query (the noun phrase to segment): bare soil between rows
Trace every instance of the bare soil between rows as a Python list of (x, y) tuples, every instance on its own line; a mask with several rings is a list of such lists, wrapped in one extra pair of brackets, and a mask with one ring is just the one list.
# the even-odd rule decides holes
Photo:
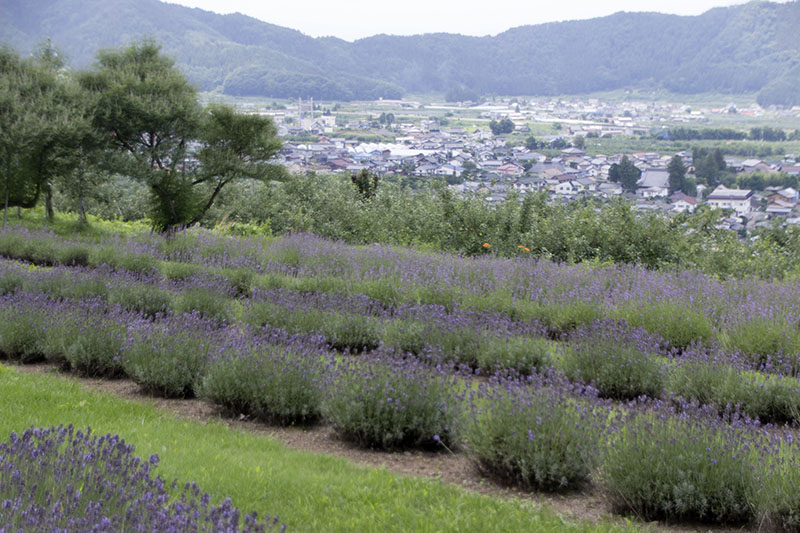
[[(202, 423), (219, 422), (228, 427), (276, 439), (290, 449), (342, 457), (358, 465), (379, 468), (401, 475), (421, 477), (456, 485), (473, 492), (495, 497), (521, 499), (548, 506), (568, 519), (594, 521), (606, 520), (623, 523), (625, 519), (612, 513), (599, 487), (590, 484), (579, 490), (562, 493), (525, 492), (511, 487), (503, 487), (481, 476), (466, 455), (462, 453), (419, 451), (415, 450), (391, 452), (363, 449), (340, 439), (330, 426), (323, 424), (301, 427), (271, 425), (242, 416), (232, 416), (220, 407), (200, 399), (165, 399), (146, 394), (134, 381), (127, 379), (112, 380), (82, 377), (59, 371), (57, 366), (49, 364), (14, 365), (24, 372), (54, 374), (77, 383), (89, 390), (104, 392), (129, 400), (152, 405), (161, 411), (170, 413), (180, 418)], [(717, 533), (752, 530), (745, 528), (733, 528), (707, 525), (679, 524), (640, 521), (634, 517), (628, 517), (636, 525), (652, 531), (688, 532), (705, 531)]]

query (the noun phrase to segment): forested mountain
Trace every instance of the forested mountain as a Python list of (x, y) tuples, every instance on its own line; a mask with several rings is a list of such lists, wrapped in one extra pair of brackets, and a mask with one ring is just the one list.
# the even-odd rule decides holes
[(205, 91), (220, 88), (230, 94), (282, 97), (311, 96), (321, 99), (361, 99), (399, 96), (405, 92), (427, 92), (466, 88), (481, 93), (528, 95), (571, 94), (638, 86), (666, 87), (672, 91), (690, 93), (711, 91), (734, 93), (759, 91), (760, 102), (789, 105), (800, 101), (800, 1), (785, 3), (753, 2), (739, 6), (713, 9), (699, 16), (687, 17), (649, 13), (620, 13), (595, 19), (517, 27), (493, 37), (472, 37), (450, 34), (430, 34), (404, 37), (379, 35), (351, 42), (333, 38), (311, 38), (297, 31), (270, 24), (240, 14), (222, 15), (151, 0), (3, 0), (0, 4), (0, 40), (26, 53), (46, 37), (67, 53), (75, 67), (89, 66), (98, 47), (114, 47), (149, 36), (162, 43), (166, 53), (174, 57), (192, 82)]

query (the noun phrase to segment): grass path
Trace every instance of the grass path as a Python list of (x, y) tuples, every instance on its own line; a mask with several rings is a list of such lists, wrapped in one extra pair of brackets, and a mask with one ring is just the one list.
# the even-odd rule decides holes
[(45, 426), (70, 423), (80, 428), (91, 426), (97, 434), (115, 433), (136, 446), (136, 455), (143, 456), (156, 452), (162, 460), (157, 471), (163, 478), (197, 482), (216, 502), (227, 496), (243, 511), (257, 510), (260, 515), (278, 513), (291, 531), (419, 531), (424, 532), (471, 531), (617, 531), (620, 526), (604, 523), (571, 523), (552, 512), (528, 501), (502, 499), (479, 495), (436, 481), (396, 475), (385, 470), (360, 467), (342, 458), (290, 450), (273, 439), (229, 428), (220, 422), (202, 423), (184, 420), (158, 410), (153, 406), (121, 399), (109, 394), (88, 390), (67, 378), (39, 373), (26, 373), (11, 367), (0, 367), (0, 442), (12, 431), (19, 432), (32, 425)]

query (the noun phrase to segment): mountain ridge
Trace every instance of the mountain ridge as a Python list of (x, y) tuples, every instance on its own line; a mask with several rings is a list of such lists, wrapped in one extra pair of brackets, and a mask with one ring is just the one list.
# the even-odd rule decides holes
[(600, 18), (514, 27), (494, 36), (477, 37), (446, 33), (399, 36), (380, 34), (350, 42), (334, 37), (313, 37), (239, 13), (227, 15), (151, 0), (6, 0), (0, 8), (0, 40), (26, 53), (46, 37), (67, 53), (76, 67), (87, 67), (99, 48), (116, 47), (144, 37), (154, 37), (199, 89), (242, 96), (309, 97), (334, 100), (396, 98), (407, 92), (444, 92), (463, 88), (478, 94), (537, 95), (575, 94), (647, 85), (684, 93), (713, 92), (731, 93), (758, 92), (765, 104), (800, 105), (800, 41), (793, 37), (800, 33), (800, 3), (753, 2), (736, 6), (715, 8), (697, 16), (689, 17), (648, 12), (620, 12)]

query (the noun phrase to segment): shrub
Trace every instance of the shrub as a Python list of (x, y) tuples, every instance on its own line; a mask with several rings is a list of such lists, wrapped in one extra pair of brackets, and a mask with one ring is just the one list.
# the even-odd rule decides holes
[(414, 360), (397, 360), (378, 358), (365, 361), (346, 360), (339, 363), (329, 376), (322, 408), (323, 416), (334, 428), (340, 436), (361, 446), (382, 449), (421, 447), (429, 448), (442, 444), (452, 448), (456, 442), (458, 418), (460, 414), (460, 402), (456, 401), (457, 381), (443, 372), (426, 367)]
[(800, 449), (797, 441), (789, 430), (782, 434), (778, 434), (773, 438), (765, 466), (766, 473), (762, 477), (762, 483), (758, 490), (757, 502), (760, 518), (759, 522), (764, 530), (783, 531), (795, 532), (800, 530)]
[(571, 336), (569, 345), (564, 351), (560, 361), (560, 367), (570, 380), (589, 383), (596, 387), (602, 396), (617, 399), (632, 399), (642, 395), (654, 397), (660, 396), (663, 386), (662, 366), (654, 355), (657, 351), (657, 341), (646, 336), (642, 330), (629, 330), (624, 324), (611, 321), (602, 321), (580, 328)]
[(600, 433), (598, 423), (601, 418), (595, 414), (596, 407), (589, 398), (578, 401), (566, 385), (559, 382), (545, 383), (536, 378), (525, 381), (496, 381), (481, 387), (478, 393), (473, 395), (472, 415), (466, 424), (465, 439), (468, 455), (482, 474), (508, 484), (527, 489), (557, 490), (572, 488), (587, 480), (596, 462)]
[(490, 337), (477, 355), (477, 364), (479, 368), (495, 371), (506, 369), (512, 369), (524, 374), (529, 374), (534, 371), (540, 371), (552, 364), (551, 352), (554, 346), (552, 342), (542, 338), (521, 337), (499, 338), (494, 339)]
[(714, 406), (722, 413), (733, 406), (749, 417), (759, 419), (763, 422), (782, 423), (800, 421), (800, 384), (796, 378), (763, 373), (747, 369), (729, 358), (723, 360), (695, 353), (692, 357), (680, 361), (670, 373), (668, 389), (673, 393), (687, 399)]
[(376, 349), (380, 345), (381, 339), (380, 323), (371, 317), (347, 313), (328, 313), (319, 314), (320, 321), (317, 328), (326, 338), (332, 349), (354, 353), (359, 353)]
[(133, 324), (123, 354), (123, 364), (126, 374), (150, 392), (167, 397), (193, 397), (197, 391), (208, 360), (222, 332), (217, 329), (216, 322), (205, 320), (197, 313), (175, 316), (169, 316), (157, 322), (141, 320)]
[(616, 511), (632, 513), (644, 519), (668, 519), (740, 524), (750, 521), (755, 516), (754, 499), (757, 487), (755, 474), (756, 454), (762, 440), (755, 428), (751, 429), (744, 424), (727, 425), (714, 416), (699, 412), (685, 413), (681, 416), (663, 410), (659, 412), (642, 412), (613, 434), (600, 465), (600, 481)]
[(708, 342), (713, 336), (713, 329), (709, 320), (703, 313), (690, 309), (685, 305), (673, 302), (664, 302), (636, 301), (619, 306), (610, 314), (612, 318), (623, 319), (633, 328), (642, 328), (652, 334), (659, 336), (669, 343), (671, 347), (682, 349), (688, 346), (693, 342)]
[(146, 283), (127, 283), (115, 287), (110, 293), (108, 297), (109, 304), (114, 305), (118, 305), (124, 309), (139, 312), (149, 317), (154, 317), (159, 314), (167, 313), (173, 306), (173, 295), (168, 291)]
[(7, 295), (21, 289), (24, 284), (24, 278), (19, 272), (4, 272), (0, 277), (0, 297)]
[(151, 474), (159, 462), (155, 454), (146, 461), (134, 456), (133, 448), (116, 435), (94, 436), (89, 429), (85, 432), (59, 426), (46, 429), (30, 428), (20, 435), (12, 433), (9, 441), (0, 445), (0, 502), (0, 523), (14, 531), (243, 531), (263, 531), (277, 524), (277, 519), (259, 521), (255, 514), (244, 516), (243, 524), (239, 523), (239, 512), (228, 499), (218, 506), (210, 505), (210, 497), (193, 484), (186, 484), (180, 497), (170, 494), (164, 480)]
[(123, 367), (121, 355), (127, 339), (127, 317), (123, 315), (111, 316), (100, 314), (101, 310), (88, 307), (77, 313), (74, 334), (64, 340), (64, 356), (72, 369), (84, 375), (95, 376), (115, 377), (123, 374)]
[(88, 247), (84, 245), (70, 245), (57, 250), (56, 257), (56, 262), (63, 265), (70, 266), (88, 266), (89, 263), (90, 251)]
[(46, 311), (46, 305), (51, 302), (45, 299), (40, 299), (24, 293), (17, 292), (4, 298), (0, 306), (0, 358), (15, 360), (24, 363), (34, 363), (44, 360), (42, 344), (47, 332), (48, 320), (49, 315)]
[(320, 352), (298, 346), (274, 345), (261, 345), (251, 348), (247, 353), (228, 355), (214, 360), (209, 366), (203, 380), (200, 394), (207, 399), (224, 407), (234, 414), (243, 413), (271, 422), (283, 424), (314, 421), (319, 417), (322, 398), (322, 375), (324, 364)]
[(231, 319), (231, 309), (227, 298), (211, 290), (199, 287), (185, 289), (174, 303), (174, 309), (176, 313), (196, 313), (205, 318), (214, 319), (220, 322), (225, 322)]
[(194, 264), (178, 262), (165, 262), (161, 264), (161, 272), (164, 277), (169, 280), (185, 280), (192, 277), (199, 271), (200, 267)]
[(761, 364), (777, 360), (791, 364), (795, 372), (800, 371), (800, 363), (797, 359), (800, 352), (800, 332), (796, 327), (792, 327), (782, 321), (764, 318), (750, 318), (726, 330), (721, 339), (723, 346), (732, 351), (739, 351), (748, 355), (754, 363)]

